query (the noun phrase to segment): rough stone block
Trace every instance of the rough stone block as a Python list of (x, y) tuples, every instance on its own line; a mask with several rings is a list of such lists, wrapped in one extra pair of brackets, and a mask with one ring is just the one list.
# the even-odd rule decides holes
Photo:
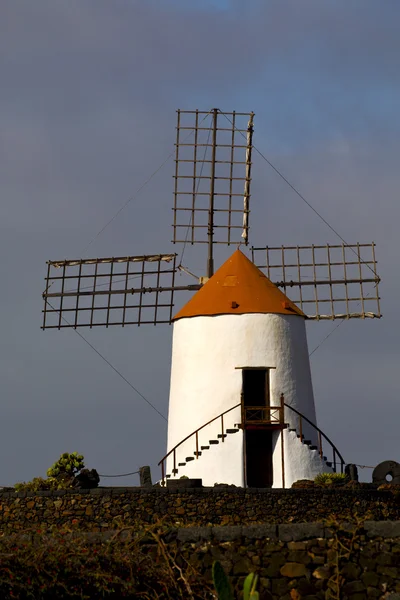
[(189, 528), (184, 528), (178, 529), (177, 534), (177, 539), (182, 542), (195, 542), (201, 540), (207, 540), (211, 539), (211, 527), (191, 527)]
[(243, 537), (250, 539), (277, 539), (277, 525), (250, 525), (242, 527), (243, 533)]
[(380, 537), (393, 538), (400, 537), (400, 521), (366, 521), (364, 525), (364, 529), (369, 537)]
[(240, 526), (224, 526), (222, 527), (212, 527), (212, 536), (215, 540), (224, 541), (229, 541), (238, 539), (242, 537), (242, 532), (243, 528)]
[(278, 525), (278, 538), (282, 541), (300, 541), (306, 539), (324, 537), (324, 530), (323, 523), (316, 523), (301, 523), (293, 524), (295, 523)]

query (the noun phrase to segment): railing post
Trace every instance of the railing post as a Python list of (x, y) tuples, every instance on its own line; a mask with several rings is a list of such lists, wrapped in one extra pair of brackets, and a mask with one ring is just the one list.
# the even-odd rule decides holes
[(285, 430), (281, 429), (281, 459), (282, 479), (282, 488), (285, 489), (285, 469), (284, 450), (284, 431)]
[(165, 474), (165, 469), (164, 458), (161, 463), (161, 470), (162, 476), (161, 480), (162, 478), (162, 480), (164, 486)]
[(221, 424), (222, 442), (224, 442), (224, 421), (223, 414), (221, 414)]
[(173, 457), (173, 473), (175, 476), (176, 472), (176, 451), (174, 448)]
[(199, 452), (198, 435), (198, 429), (196, 432), (196, 459), (198, 459)]
[(303, 441), (303, 437), (302, 422), (302, 418), (303, 417), (299, 416), (299, 429), (300, 439), (301, 443)]
[(318, 433), (319, 443), (319, 454), (321, 458), (323, 457), (322, 442), (322, 438), (320, 430)]
[(284, 395), (285, 394), (281, 393), (280, 398), (281, 405), (280, 412), (280, 423), (283, 424), (284, 422)]
[(334, 448), (333, 449), (333, 470), (335, 474), (336, 472), (336, 452)]

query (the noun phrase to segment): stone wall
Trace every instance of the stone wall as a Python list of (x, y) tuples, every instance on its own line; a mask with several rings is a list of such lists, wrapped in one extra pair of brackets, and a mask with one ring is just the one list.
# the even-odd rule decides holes
[(355, 489), (289, 489), (285, 490), (229, 488), (204, 488), (188, 490), (172, 490), (156, 487), (146, 488), (99, 488), (91, 490), (69, 490), (21, 493), (0, 492), (0, 531), (9, 532), (35, 527), (44, 529), (51, 525), (68, 526), (74, 525), (85, 531), (106, 531), (115, 528), (117, 524), (131, 525), (138, 521), (150, 523), (162, 518), (171, 525), (193, 526), (311, 522), (324, 520), (333, 514), (344, 520), (352, 519), (355, 514), (370, 520), (400, 520), (400, 497), (389, 491), (359, 488)]
[[(324, 600), (338, 598), (345, 600), (365, 600), (372, 598), (383, 600), (400, 600), (400, 521), (366, 521), (362, 523), (338, 523), (328, 526), (321, 523), (309, 523), (270, 525), (167, 528), (159, 535), (164, 543), (164, 551), (173, 556), (176, 565), (186, 571), (188, 564), (195, 568), (197, 581), (202, 580), (201, 575), (211, 584), (212, 563), (219, 559), (236, 592), (235, 597), (239, 599), (244, 579), (250, 571), (259, 575), (258, 588), (261, 600)], [(115, 544), (117, 539), (130, 539), (131, 532), (124, 530), (118, 535), (113, 531), (99, 533), (85, 532), (77, 534), (86, 537), (90, 544), (107, 543)], [(142, 554), (158, 560), (160, 547), (151, 535), (145, 535), (140, 542)], [(26, 533), (21, 536), (26, 544)]]
[[(389, 599), (391, 593), (400, 593), (400, 522), (366, 522), (360, 527), (346, 525), (335, 531), (318, 523), (290, 524), (238, 527), (226, 527), (190, 528), (175, 530), (169, 534), (168, 544), (178, 546), (181, 565), (185, 558), (210, 580), (211, 576), (211, 566), (214, 560), (219, 560), (236, 588), (241, 589), (244, 578), (251, 570), (259, 574), (260, 599), (287, 600), (339, 598), (357, 600), (372, 598)], [(347, 555), (342, 546), (338, 547), (338, 539), (347, 547), (352, 549)], [(342, 579), (337, 585), (337, 565)]]

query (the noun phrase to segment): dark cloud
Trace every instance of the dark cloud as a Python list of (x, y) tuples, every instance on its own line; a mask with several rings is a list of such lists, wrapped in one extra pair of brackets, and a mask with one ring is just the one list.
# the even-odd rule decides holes
[[(3, 418), (0, 433), (3, 454), (10, 456), (0, 475), (0, 485), (43, 473), (61, 451), (79, 449), (100, 472), (125, 472), (150, 462), (154, 468), (165, 450), (165, 423), (71, 331), (41, 332), (39, 328), (45, 260), (78, 256), (93, 237), (173, 150), (176, 108), (255, 110), (256, 116), (255, 144), (276, 164), (347, 241), (377, 241), (381, 275), (384, 319), (378, 322), (345, 322), (311, 357), (319, 421), (349, 459), (374, 464), (386, 458), (397, 459), (396, 431), (397, 281), (398, 166), (399, 40), (397, 28), (400, 9), (398, 2), (332, 2), (285, 0), (220, 2), (71, 0), (55, 3), (49, 0), (3, 0), (0, 7), (0, 178), (2, 195), (0, 228), (2, 341), (0, 351), (0, 369), (3, 385)], [(301, 200), (255, 155), (252, 204), (252, 242), (259, 244), (336, 242), (335, 236)], [(97, 256), (171, 250), (172, 160), (86, 251)], [(83, 332), (160, 411), (167, 413), (171, 332), (169, 327)], [(201, 274), (205, 260), (202, 248), (187, 249), (184, 262)], [(332, 329), (332, 324), (309, 324), (310, 350)], [(218, 251), (221, 261), (231, 249)]]

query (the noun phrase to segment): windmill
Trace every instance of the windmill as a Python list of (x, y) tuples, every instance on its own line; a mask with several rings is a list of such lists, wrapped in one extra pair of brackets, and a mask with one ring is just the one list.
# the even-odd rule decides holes
[[(268, 247), (251, 246), (249, 259), (239, 249), (214, 273), (214, 251), (216, 244), (249, 246), (250, 193), (254, 113), (223, 112), (214, 108), (208, 112), (178, 110), (176, 129), (173, 222), (173, 244), (207, 245), (206, 273), (194, 283), (176, 285), (177, 273), (192, 274), (179, 261), (176, 253), (70, 260), (48, 261), (42, 329), (174, 324), (168, 428), (168, 452), (160, 462), (163, 482), (183, 474), (201, 478), (208, 486), (217, 481), (252, 487), (285, 487), (297, 479), (312, 477), (321, 472), (343, 470), (345, 462), (336, 445), (317, 427), (304, 320), (364, 319), (381, 317), (374, 244), (340, 244)], [(174, 316), (174, 301), (183, 292), (193, 292), (190, 301)], [(325, 456), (326, 448), (332, 452), (332, 458)]]

